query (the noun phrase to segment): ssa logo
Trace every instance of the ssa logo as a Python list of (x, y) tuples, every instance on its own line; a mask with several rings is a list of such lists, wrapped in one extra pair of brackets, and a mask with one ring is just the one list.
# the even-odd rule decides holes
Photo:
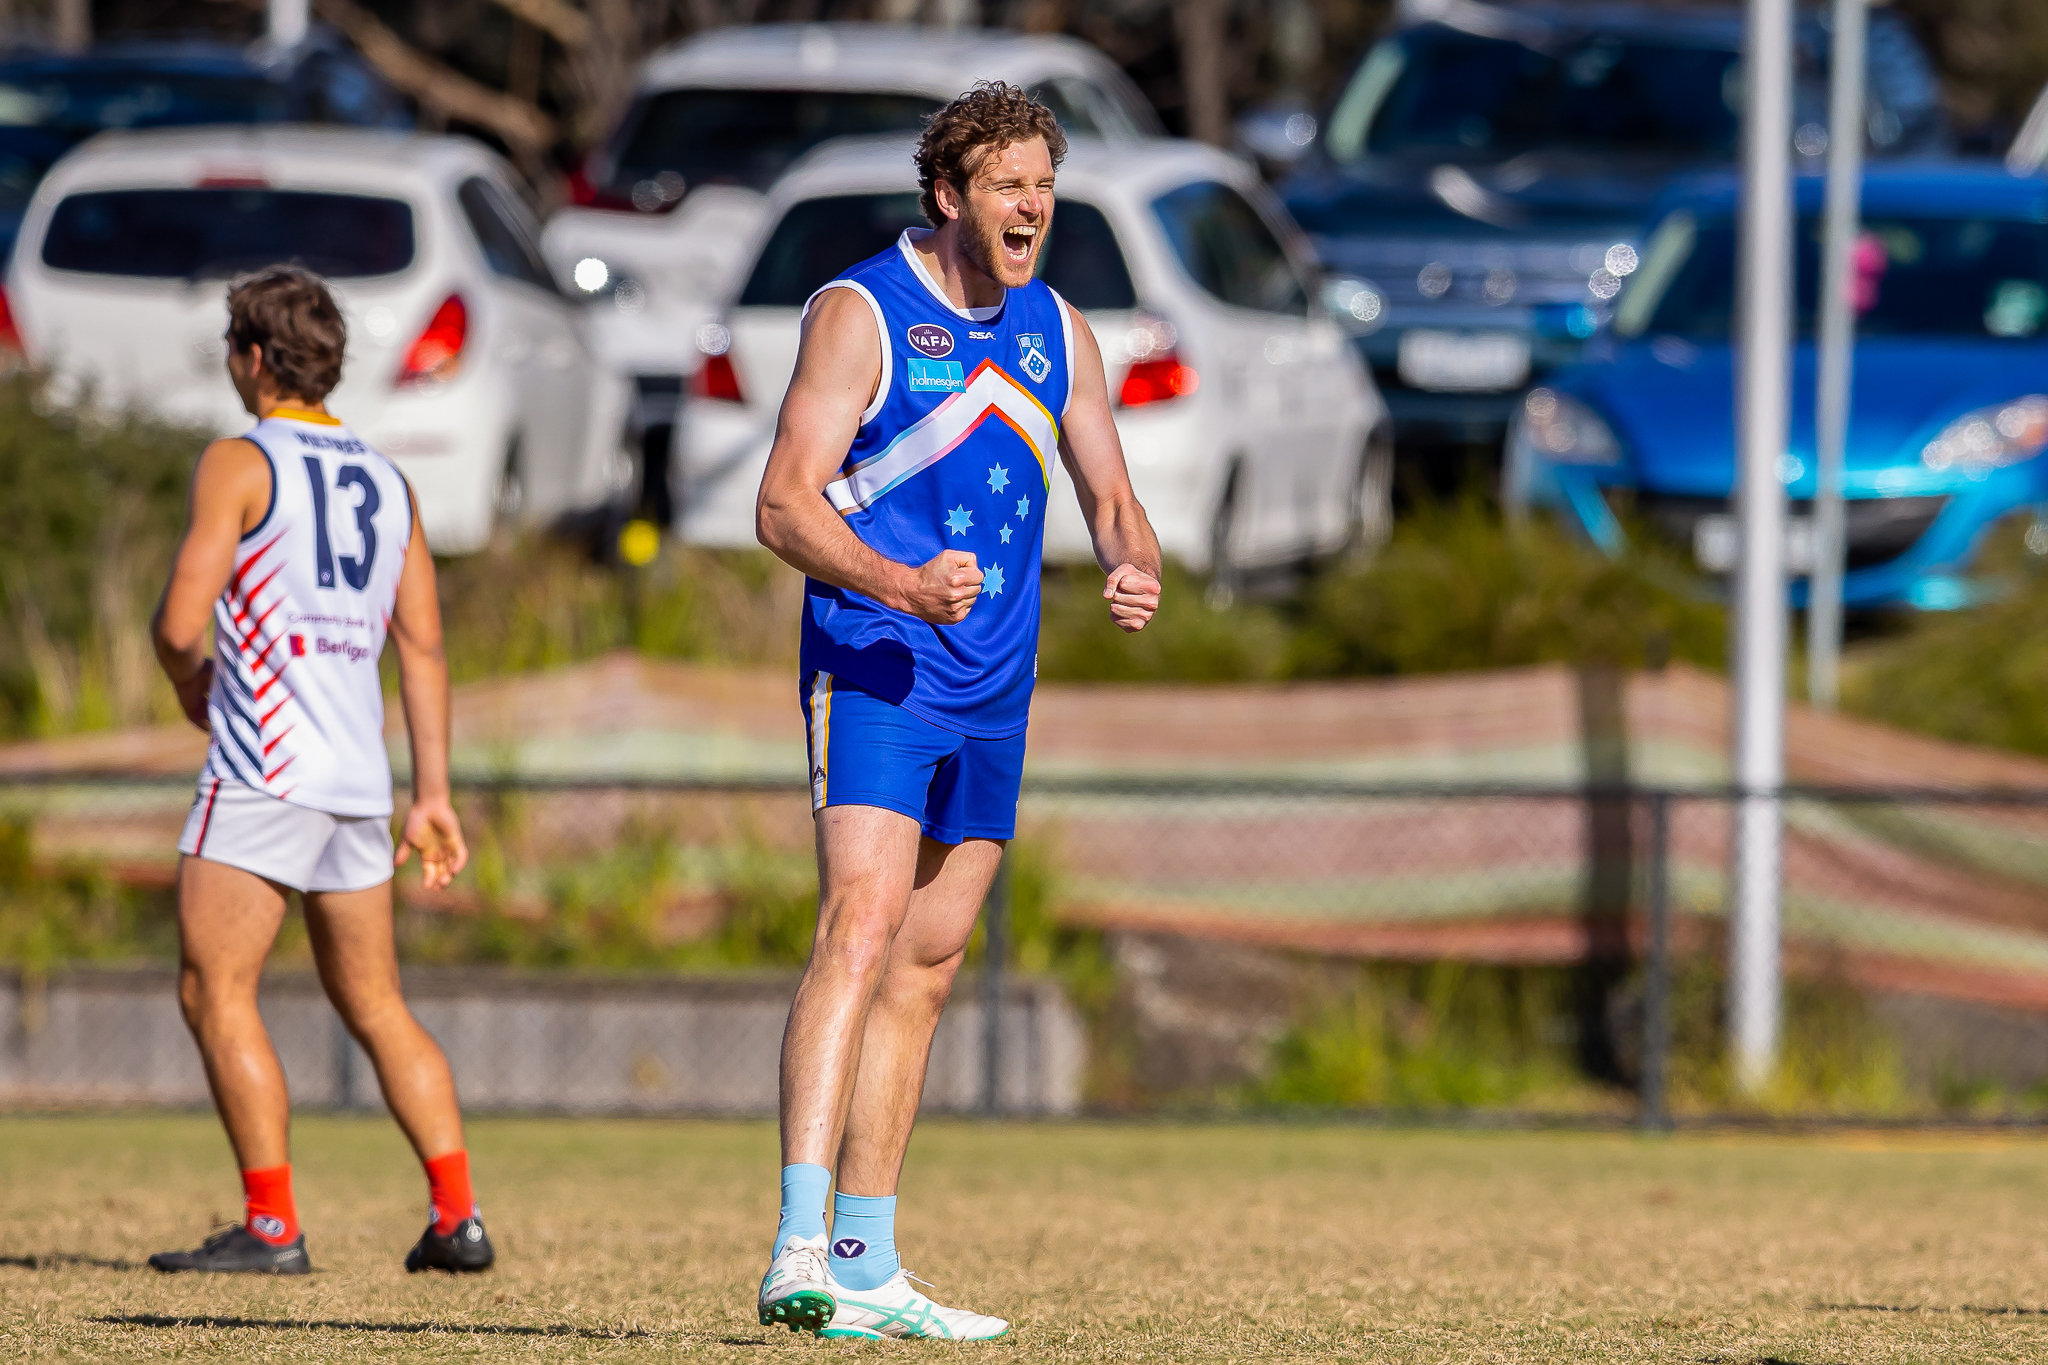
[(941, 358), (951, 353), (955, 345), (955, 339), (947, 328), (934, 324), (916, 324), (906, 329), (906, 338), (915, 349), (927, 356), (934, 358)]

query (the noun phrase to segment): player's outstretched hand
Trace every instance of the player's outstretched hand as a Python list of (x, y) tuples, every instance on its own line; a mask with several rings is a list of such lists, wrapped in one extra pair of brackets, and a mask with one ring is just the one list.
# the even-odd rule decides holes
[(206, 658), (196, 673), (184, 682), (173, 686), (182, 711), (193, 724), (203, 731), (211, 733), (208, 703), (215, 672), (214, 659)]
[(394, 854), (394, 867), (403, 865), (415, 848), (421, 853), (423, 886), (431, 891), (445, 888), (466, 864), (468, 855), (458, 817), (446, 798), (415, 802), (406, 816), (403, 836)]
[(907, 611), (920, 619), (936, 625), (957, 624), (965, 618), (980, 593), (983, 576), (973, 553), (947, 549), (920, 567), (907, 594)]
[(1158, 609), (1161, 587), (1159, 580), (1126, 562), (1120, 565), (1108, 575), (1103, 597), (1109, 601), (1112, 619), (1116, 625), (1127, 633), (1135, 633), (1143, 629)]

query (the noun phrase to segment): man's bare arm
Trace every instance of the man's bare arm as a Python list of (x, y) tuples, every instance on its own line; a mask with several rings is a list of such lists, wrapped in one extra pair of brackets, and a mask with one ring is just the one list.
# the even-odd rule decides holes
[(1103, 595), (1110, 602), (1113, 621), (1128, 633), (1142, 629), (1157, 610), (1160, 590), (1161, 556), (1157, 538), (1134, 492), (1111, 411), (1100, 350), (1084, 318), (1068, 304), (1073, 326), (1074, 394), (1061, 428), (1060, 455), (1074, 483), (1083, 516), (1089, 527), (1098, 563), (1108, 576)]
[(214, 667), (208, 645), (215, 604), (228, 585), (241, 536), (259, 522), (270, 505), (272, 472), (261, 450), (245, 438), (215, 440), (203, 452), (193, 478), (186, 531), (176, 553), (172, 572), (151, 622), (152, 639), (157, 659), (176, 691), (182, 711), (199, 729), (208, 730), (207, 702)]
[(467, 862), (466, 844), (452, 806), (449, 767), (450, 727), (450, 692), (434, 566), (418, 515), (416, 494), (408, 499), (415, 510), (389, 631), (398, 656), (401, 695), (411, 748), (413, 799), (393, 864), (403, 864), (415, 848), (421, 852), (424, 882), (431, 890), (446, 886)]
[(850, 530), (824, 494), (825, 487), (836, 477), (881, 379), (884, 356), (867, 302), (850, 289), (834, 288), (819, 298), (806, 320), (795, 373), (779, 413), (777, 430), (757, 500), (757, 536), (778, 557), (811, 577), (860, 593), (936, 625), (962, 621), (978, 595), (982, 577), (971, 554), (948, 550), (921, 566), (902, 565), (877, 553)]

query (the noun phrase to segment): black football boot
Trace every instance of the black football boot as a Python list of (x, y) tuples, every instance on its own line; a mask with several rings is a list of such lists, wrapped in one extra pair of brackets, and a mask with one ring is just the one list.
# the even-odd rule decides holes
[(471, 1215), (445, 1236), (437, 1233), (431, 1222), (405, 1258), (405, 1270), (414, 1273), (430, 1270), (442, 1270), (460, 1273), (484, 1271), (494, 1263), (494, 1251), (479, 1217)]
[(192, 1272), (303, 1275), (311, 1271), (303, 1233), (289, 1244), (277, 1245), (256, 1236), (243, 1225), (236, 1225), (212, 1234), (199, 1248), (188, 1251), (155, 1253), (148, 1258), (148, 1265), (161, 1272)]

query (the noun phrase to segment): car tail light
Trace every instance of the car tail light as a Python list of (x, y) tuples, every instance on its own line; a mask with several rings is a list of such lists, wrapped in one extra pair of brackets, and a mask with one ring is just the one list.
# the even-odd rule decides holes
[(566, 180), (566, 188), (570, 201), (578, 206), (617, 211), (665, 215), (681, 202), (685, 186), (681, 177), (673, 172), (663, 172), (657, 176), (639, 181), (623, 191), (605, 187), (591, 177), (588, 161), (570, 173)]
[(0, 352), (22, 352), (24, 348), (19, 334), (12, 317), (11, 311), (4, 288), (0, 288)]
[(467, 334), (468, 322), (466, 306), (459, 295), (450, 295), (439, 307), (425, 328), (407, 351), (395, 382), (400, 387), (442, 381), (452, 378), (458, 371)]
[(1194, 394), (1199, 389), (1200, 377), (1196, 371), (1182, 362), (1175, 351), (1169, 350), (1163, 354), (1133, 362), (1127, 371), (1119, 395), (1120, 406), (1133, 407), (1166, 401)]
[(706, 356), (693, 378), (692, 389), (693, 396), (703, 399), (740, 403), (744, 400), (736, 370), (731, 361), (729, 353), (723, 352)]

